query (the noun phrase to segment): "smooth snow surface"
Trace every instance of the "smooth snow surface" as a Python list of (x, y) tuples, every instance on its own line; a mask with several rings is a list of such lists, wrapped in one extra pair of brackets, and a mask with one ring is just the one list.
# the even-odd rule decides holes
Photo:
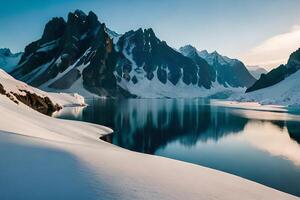
[(298, 199), (298, 198), (261, 185), (238, 177), (214, 170), (199, 166), (165, 158), (137, 153), (122, 149), (100, 140), (99, 137), (112, 131), (111, 129), (98, 125), (81, 122), (64, 120), (49, 117), (39, 113), (22, 104), (17, 105), (4, 96), (0, 94), (0, 111), (6, 116), (0, 118), (0, 199), (28, 199), (32, 200), (39, 199), (120, 199), (124, 200), (141, 199), (189, 199), (204, 200), (217, 199), (228, 200), (241, 199), (245, 200), (266, 199)]
[(251, 92), (243, 94), (233, 95), (230, 99), (232, 100), (246, 102), (257, 102), (264, 105), (269, 104), (279, 105), (290, 106), (300, 106), (300, 83), (299, 85), (300, 77), (300, 70), (299, 70), (282, 81), (272, 86)]

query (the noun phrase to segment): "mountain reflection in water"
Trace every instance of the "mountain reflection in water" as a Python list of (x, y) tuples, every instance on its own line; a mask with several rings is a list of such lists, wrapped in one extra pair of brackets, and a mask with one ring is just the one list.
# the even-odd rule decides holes
[(116, 133), (104, 137), (107, 141), (124, 148), (135, 151), (163, 156), (197, 164), (228, 172), (269, 186), (295, 195), (300, 196), (300, 115), (288, 113), (284, 108), (260, 107), (240, 107), (234, 104), (228, 107), (225, 103), (199, 99), (101, 99), (88, 102), (90, 106), (80, 109), (66, 108), (55, 114), (56, 117), (91, 122), (111, 127)]

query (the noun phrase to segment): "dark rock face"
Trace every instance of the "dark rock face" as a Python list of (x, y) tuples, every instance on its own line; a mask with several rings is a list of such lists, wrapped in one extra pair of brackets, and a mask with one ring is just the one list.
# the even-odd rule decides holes
[[(253, 83), (250, 75), (246, 69), (243, 69), (244, 64), (237, 62), (235, 66), (225, 67), (222, 65), (210, 66), (208, 61), (196, 54), (188, 56), (183, 55), (169, 46), (165, 42), (158, 39), (152, 29), (130, 31), (122, 35), (120, 35), (108, 29), (104, 23), (99, 23), (97, 16), (92, 12), (86, 14), (77, 9), (74, 13), (69, 13), (67, 21), (59, 17), (54, 18), (46, 24), (42, 37), (38, 40), (33, 42), (27, 46), (18, 66), (11, 74), (18, 79), (36, 87), (51, 89), (63, 90), (70, 89), (75, 91), (83, 89), (95, 94), (107, 96), (131, 96), (129, 88), (133, 85), (138, 86), (144, 82), (148, 83), (159, 82), (165, 85), (170, 84), (177, 85), (179, 82), (184, 84), (211, 89), (212, 83), (218, 80), (222, 85), (235, 87), (248, 86)], [(118, 37), (117, 41), (113, 40)], [(233, 74), (236, 69), (237, 72)]]
[(277, 68), (272, 70), (268, 73), (266, 74), (262, 74), (259, 80), (246, 90), (246, 92), (249, 92), (264, 88), (277, 84), (285, 78), (287, 74), (287, 69), (285, 65), (281, 65)]
[(5, 95), (6, 93), (6, 92), (2, 84), (0, 84), (0, 94)]
[(41, 113), (45, 114), (50, 115), (54, 112), (59, 110), (63, 108), (57, 104), (55, 104), (48, 98), (50, 97), (44, 97), (38, 96), (38, 95), (33, 93), (33, 94), (25, 90), (20, 91), (23, 92), (27, 93), (26, 94), (25, 96), (21, 95), (15, 94), (14, 95), (18, 100), (35, 110), (36, 110)]
[[(95, 88), (100, 88), (108, 94), (112, 92), (116, 87), (116, 81), (113, 74), (117, 54), (114, 50), (113, 45), (111, 40), (105, 31), (105, 24), (101, 24), (98, 20), (97, 16), (92, 12), (87, 15), (81, 11), (77, 10), (73, 13), (69, 13), (67, 22), (62, 18), (54, 18), (46, 24), (42, 38), (30, 44), (25, 48), (25, 52), (19, 64), (20, 68), (12, 72), (13, 76), (32, 85), (37, 87), (56, 77), (59, 73), (63, 73), (71, 66), (73, 67), (61, 78), (53, 82), (48, 86), (57, 89), (67, 89), (77, 80), (82, 76), (84, 87), (88, 90), (95, 93), (101, 93)], [(83, 64), (87, 65), (84, 70), (76, 69)]]
[(185, 84), (190, 85), (190, 84), (209, 87), (205, 80), (201, 79), (207, 76), (202, 74), (208, 70), (208, 64), (203, 59), (199, 58), (199, 62), (196, 64), (190, 59), (182, 55), (166, 44), (166, 42), (159, 40), (155, 35), (152, 29), (146, 29), (144, 30), (140, 29), (136, 31), (130, 31), (121, 36), (116, 46), (117, 49), (124, 54), (123, 58), (119, 60), (116, 70), (119, 77), (126, 77), (127, 82), (131, 81), (138, 84), (139, 80), (135, 77), (134, 79), (128, 75), (132, 70), (136, 74), (141, 74), (142, 77), (145, 71), (145, 76), (148, 80), (152, 80), (157, 75), (158, 80), (164, 84), (169, 80), (172, 84), (176, 85), (181, 78)]
[(218, 82), (226, 87), (228, 86), (233, 87), (248, 87), (252, 85), (256, 80), (250, 73), (242, 62), (236, 59), (232, 59), (225, 56), (220, 55), (218, 52), (215, 51), (202, 57), (203, 58), (213, 67), (217, 75), (217, 80)]
[(229, 86), (234, 87), (248, 87), (253, 84), (256, 80), (248, 71), (243, 63), (239, 61), (234, 61), (234, 63), (232, 64), (226, 64), (224, 65), (217, 62), (214, 63), (215, 68), (218, 73), (218, 81), (225, 86), (226, 82)]
[(14, 97), (13, 95), (12, 97), (12, 94), (7, 92), (4, 88), (2, 84), (0, 82), (0, 94), (4, 95), (12, 101), (17, 104), (19, 103)]
[(191, 46), (191, 45), (187, 45), (189, 46), (181, 47), (179, 50), (182, 54), (191, 59), (197, 65), (199, 70), (198, 71), (199, 80), (198, 84), (199, 86), (203, 86), (207, 89), (210, 89), (212, 84), (216, 79), (216, 72), (213, 67), (208, 64), (205, 60), (198, 55), (197, 49)]
[(276, 84), (280, 82), (286, 78), (287, 77), (296, 72), (300, 69), (300, 49), (296, 50), (298, 51), (293, 52), (290, 56), (287, 64), (285, 65), (281, 65), (278, 67), (272, 70), (268, 73), (266, 74), (262, 74), (259, 80), (258, 80), (250, 87), (245, 92), (249, 92), (257, 90), (271, 86)]
[(19, 101), (30, 107), (35, 110), (39, 112), (47, 115), (51, 115), (52, 113), (61, 109), (62, 107), (57, 104), (55, 104), (48, 98), (50, 97), (42, 97), (34, 93), (30, 93), (29, 91), (24, 90), (20, 90), (20, 92), (24, 92), (26, 95), (17, 94), (12, 92), (7, 92), (4, 88), (2, 84), (0, 84), (0, 94), (7, 96), (8, 98), (14, 102), (14, 103), (19, 104)]
[(92, 47), (92, 51), (94, 55), (91, 60), (89, 65), (83, 70), (83, 83), (86, 88), (97, 94), (105, 94), (106, 96), (111, 95), (115, 96), (116, 88), (117, 86), (115, 77), (113, 73), (115, 69), (116, 62), (119, 55), (114, 49), (113, 43), (105, 31), (103, 26), (102, 26)]
[(248, 87), (254, 83), (255, 79), (249, 72), (245, 66), (242, 62), (236, 59), (231, 59), (227, 57), (223, 56), (216, 52), (209, 53), (206, 51), (199, 52), (196, 48), (190, 45), (186, 45), (178, 50), (184, 55), (192, 59), (199, 67), (198, 73), (203, 86), (208, 89), (211, 87), (212, 82), (216, 81), (220, 84), (226, 87), (230, 86), (231, 87)]

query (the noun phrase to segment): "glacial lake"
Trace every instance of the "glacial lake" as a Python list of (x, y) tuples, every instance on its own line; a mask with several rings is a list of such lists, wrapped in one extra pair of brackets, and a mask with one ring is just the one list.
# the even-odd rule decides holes
[(261, 106), (254, 104), (239, 104), (214, 100), (194, 99), (94, 99), (86, 101), (90, 106), (84, 107), (65, 108), (54, 115), (59, 118), (91, 122), (111, 127), (116, 133), (105, 136), (105, 140), (123, 148), (144, 153), (157, 155), (196, 164), (230, 173), (300, 197), (300, 110), (294, 109), (286, 109), (281, 107)]

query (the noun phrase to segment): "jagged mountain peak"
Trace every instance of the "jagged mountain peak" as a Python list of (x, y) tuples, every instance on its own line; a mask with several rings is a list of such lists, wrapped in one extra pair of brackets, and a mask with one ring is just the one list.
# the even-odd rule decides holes
[(222, 54), (219, 54), (215, 49), (211, 54), (216, 56), (220, 56)]
[[(87, 16), (84, 11), (80, 10), (81, 9), (76, 9), (74, 12), (74, 14), (80, 17), (86, 17)], [(92, 13), (91, 10), (90, 13)]]
[(300, 67), (300, 47), (299, 49), (293, 52), (289, 57), (287, 64), (287, 68), (295, 68), (295, 71), (299, 69)]
[(0, 56), (4, 56), (8, 57), (13, 56), (11, 57), (16, 56), (17, 56), (23, 53), (21, 52), (16, 53), (10, 52), (12, 51), (8, 48), (0, 48)]
[(12, 53), (10, 49), (8, 48), (0, 48), (0, 68), (9, 73), (10, 72), (14, 70), (18, 63), (21, 58), (22, 54), (23, 54), (22, 52), (16, 53)]
[(44, 31), (42, 37), (40, 41), (42, 44), (56, 39), (59, 37), (61, 37), (65, 30), (66, 26), (66, 21), (61, 17), (54, 17), (47, 23), (44, 29)]
[[(245, 84), (235, 80), (235, 76), (229, 82), (228, 78), (221, 77), (219, 72), (217, 78), (215, 67), (210, 66), (206, 60), (200, 56), (198, 50), (192, 47), (194, 56), (185, 56), (171, 47), (164, 41), (158, 38), (152, 28), (132, 30), (121, 35), (111, 30), (103, 23), (99, 21), (97, 16), (92, 12), (85, 14), (83, 11), (77, 10), (69, 13), (66, 21), (60, 17), (54, 18), (50, 21), (46, 25), (41, 39), (33, 42), (25, 48), (25, 52), (18, 66), (19, 68), (11, 73), (13, 76), (34, 86), (37, 86), (45, 90), (55, 91), (78, 92), (84, 96), (88, 96), (92, 93), (107, 96), (115, 96), (119, 94), (126, 95), (131, 94), (144, 97), (147, 96), (187, 96), (191, 95), (195, 96), (205, 96), (212, 93), (205, 90), (221, 87), (243, 87)], [(144, 91), (151, 93), (146, 95)], [(203, 94), (198, 91), (205, 91)], [(189, 90), (194, 92), (189, 93)]]
[(139, 36), (141, 36), (145, 38), (154, 38), (158, 39), (155, 34), (152, 28), (148, 28), (144, 29), (140, 28), (136, 30), (131, 30), (125, 33), (124, 35), (126, 35), (126, 37)]
[[(85, 86), (96, 93), (93, 88), (100, 85), (105, 87), (109, 84), (103, 82), (107, 81), (106, 77), (110, 78), (113, 76), (111, 71), (104, 76), (101, 80), (95, 80), (93, 76), (101, 77), (105, 71), (104, 68), (111, 67), (113, 71), (115, 59), (111, 57), (115, 53), (111, 39), (107, 33), (105, 24), (100, 23), (97, 16), (92, 11), (87, 14), (77, 9), (75, 12), (70, 12), (66, 22), (61, 18), (54, 18), (46, 25), (41, 39), (31, 43), (25, 48), (25, 52), (19, 64), (19, 68), (11, 73), (12, 75), (34, 86), (42, 87), (45, 89), (70, 89), (74, 82), (79, 81), (84, 82)], [(86, 91), (81, 82), (82, 91)], [(81, 66), (83, 68), (77, 69)]]
[(208, 54), (210, 53), (206, 50), (202, 50), (198, 52), (199, 56), (202, 57), (210, 55)]
[(200, 51), (195, 47), (189, 44), (182, 47), (181, 46), (179, 50), (182, 54), (186, 55), (191, 54), (196, 54), (202, 58), (204, 58), (209, 64), (214, 65), (215, 62), (217, 62), (220, 64), (225, 64), (238, 61), (237, 59), (232, 59), (226, 56), (221, 55), (218, 51), (214, 50), (214, 51), (210, 53), (206, 50), (202, 50)]
[(0, 48), (0, 54), (4, 56), (11, 56), (12, 54), (11, 50), (8, 48)]
[(190, 45), (186, 45), (184, 46), (179, 48), (179, 53), (180, 51), (183, 55), (187, 56), (191, 55), (198, 54), (198, 51), (194, 46)]
[[(159, 40), (152, 29), (143, 29), (139, 29), (134, 31), (129, 31), (121, 36), (117, 44), (117, 49), (123, 53), (125, 57), (124, 61), (119, 65), (117, 67), (117, 80), (119, 80), (123, 87), (136, 92), (133, 87), (138, 87), (152, 80), (154, 85), (159, 81), (163, 88), (168, 87), (176, 87), (177, 84), (183, 84), (198, 88), (202, 87), (209, 88), (211, 87), (211, 79), (207, 82), (202, 80), (202, 77), (209, 77), (209, 75), (205, 76), (198, 68), (208, 65), (203, 59), (199, 57), (202, 62), (196, 64), (189, 58), (181, 54), (168, 45), (165, 41)], [(153, 90), (153, 88), (149, 88), (149, 90)], [(133, 86), (129, 88), (128, 85)], [(159, 93), (161, 92), (157, 91), (155, 92)]]
[(221, 54), (216, 50), (215, 50), (210, 53), (206, 50), (202, 50), (200, 51), (195, 47), (191, 45), (186, 45), (180, 48), (182, 53), (184, 54), (191, 53), (197, 53), (197, 55), (206, 60), (210, 65), (214, 65), (216, 62), (220, 64), (233, 64), (233, 62), (237, 62), (240, 60), (230, 58)]
[(212, 65), (217, 63), (221, 65), (227, 65), (227, 64), (231, 65), (238, 61), (237, 59), (232, 59), (226, 56), (224, 56), (219, 53), (215, 50), (214, 51), (205, 55), (202, 55), (207, 59), (210, 64), (212, 64)]
[(242, 62), (236, 59), (232, 59), (226, 56), (224, 56), (217, 52), (216, 50), (210, 53), (206, 50), (199, 51), (191, 45), (187, 45), (179, 49), (182, 54), (191, 58), (195, 61), (199, 57), (203, 58), (211, 67), (210, 71), (211, 70), (215, 72), (210, 74), (216, 74), (218, 83), (226, 87), (230, 86), (231, 87), (247, 87), (253, 84), (256, 80), (249, 72), (245, 66)]

